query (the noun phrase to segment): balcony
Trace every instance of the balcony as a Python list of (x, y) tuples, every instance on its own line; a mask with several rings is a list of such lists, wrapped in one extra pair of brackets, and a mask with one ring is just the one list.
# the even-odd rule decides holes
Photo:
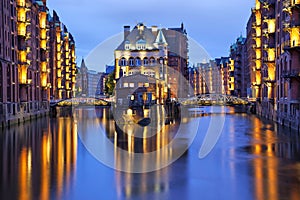
[(282, 72), (282, 77), (285, 79), (291, 79), (296, 78), (294, 79), (300, 80), (300, 69), (296, 70), (287, 70)]
[(28, 80), (24, 79), (25, 80), (21, 79), (20, 81), (20, 85), (24, 85), (27, 86), (32, 84), (32, 79), (26, 79)]
[(263, 82), (267, 83), (271, 83), (272, 84), (276, 82), (277, 81), (273, 80), (269, 77), (263, 77)]
[(253, 81), (252, 86), (256, 87), (260, 87), (261, 85), (261, 83), (258, 83), (254, 82)]
[(299, 28), (300, 26), (300, 20), (293, 20), (289, 21), (285, 21), (283, 24), (283, 27), (284, 31), (288, 32), (292, 32), (290, 31), (294, 28)]
[(257, 66), (256, 66), (251, 69), (254, 71), (261, 71), (261, 68)]
[(290, 6), (293, 8), (298, 8), (299, 10), (300, 6), (300, 0), (296, 0), (292, 2)]
[(292, 41), (288, 41), (284, 42), (284, 48), (282, 48), (286, 51), (293, 51), (295, 50), (300, 51), (300, 43), (299, 41), (295, 41), (296, 40)]

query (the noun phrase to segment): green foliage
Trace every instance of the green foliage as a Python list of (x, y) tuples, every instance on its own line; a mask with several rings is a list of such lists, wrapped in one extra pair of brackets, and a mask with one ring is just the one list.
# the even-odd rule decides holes
[(112, 95), (115, 87), (114, 77), (114, 73), (110, 73), (108, 76), (107, 80), (106, 78), (105, 87), (105, 93), (111, 95)]

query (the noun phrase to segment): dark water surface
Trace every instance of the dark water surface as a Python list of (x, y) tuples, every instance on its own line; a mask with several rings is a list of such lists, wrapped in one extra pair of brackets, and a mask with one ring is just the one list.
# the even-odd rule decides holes
[[(220, 107), (216, 114), (202, 114), (211, 112), (209, 107), (195, 109), (191, 111), (195, 119), (200, 119), (199, 128), (189, 131), (198, 131), (195, 139), (186, 153), (170, 165), (159, 170), (147, 173), (126, 173), (115, 170), (99, 162), (87, 149), (81, 139), (93, 141), (92, 135), (100, 129), (105, 131), (105, 136), (119, 147), (128, 152), (152, 152), (158, 147), (169, 143), (178, 129), (179, 122), (175, 120), (165, 126), (157, 122), (156, 127), (164, 126), (159, 137), (150, 137), (146, 142), (141, 139), (132, 139), (127, 135), (122, 135), (115, 128), (116, 123), (111, 118), (111, 114), (108, 108), (93, 109), (89, 108), (76, 110), (76, 115), (56, 118), (45, 118), (1, 130), (0, 135), (0, 199), (80, 199), (206, 199), (269, 199), (276, 200), (283, 199), (300, 200), (300, 137), (298, 133), (261, 119), (255, 116), (241, 113), (235, 113), (233, 108)], [(216, 145), (207, 157), (200, 159), (198, 154), (210, 121), (220, 115), (225, 116), (225, 123), (220, 137)], [(125, 161), (116, 154), (113, 158), (116, 165), (128, 165), (132, 164), (131, 160)], [(142, 160), (141, 166), (147, 168), (151, 163)], [(126, 131), (130, 131), (130, 127), (126, 126)], [(163, 154), (159, 161), (164, 159)], [(171, 150), (165, 154), (170, 154)]]

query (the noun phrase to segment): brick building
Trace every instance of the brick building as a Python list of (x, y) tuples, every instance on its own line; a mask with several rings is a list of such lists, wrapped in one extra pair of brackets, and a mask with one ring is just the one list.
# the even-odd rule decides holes
[[(51, 24), (49, 11), (46, 5), (46, 0), (18, 0), (16, 1), (4, 0), (0, 2), (0, 70), (0, 126), (21, 121), (48, 113), (49, 109), (49, 101), (54, 85), (51, 81), (53, 78), (52, 70), (56, 70), (56, 63), (51, 62), (51, 52), (54, 47), (51, 37)], [(65, 66), (75, 66), (75, 51), (74, 42), (71, 38), (68, 45), (72, 50), (65, 49)], [(66, 73), (71, 70), (66, 67)], [(71, 76), (65, 76), (69, 80)], [(68, 62), (69, 58), (73, 62)], [(74, 77), (73, 82), (76, 82)], [(62, 50), (55, 50), (57, 52)]]

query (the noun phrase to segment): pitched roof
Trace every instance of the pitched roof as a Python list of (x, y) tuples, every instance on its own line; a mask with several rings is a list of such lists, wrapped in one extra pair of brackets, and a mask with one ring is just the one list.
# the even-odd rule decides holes
[(85, 62), (83, 58), (82, 59), (80, 68), (83, 69), (83, 68), (87, 68)]
[(155, 43), (159, 45), (163, 45), (161, 44), (167, 45), (167, 43), (164, 35), (162, 31), (160, 29), (156, 38)]
[(132, 48), (136, 46), (136, 44), (144, 44), (146, 45), (146, 49), (157, 49), (154, 44), (157, 37), (157, 33), (153, 32), (152, 31), (151, 29), (146, 27), (144, 24), (140, 23), (133, 28), (129, 34), (124, 40), (117, 48), (116, 50), (125, 50), (125, 44), (130, 44)]

